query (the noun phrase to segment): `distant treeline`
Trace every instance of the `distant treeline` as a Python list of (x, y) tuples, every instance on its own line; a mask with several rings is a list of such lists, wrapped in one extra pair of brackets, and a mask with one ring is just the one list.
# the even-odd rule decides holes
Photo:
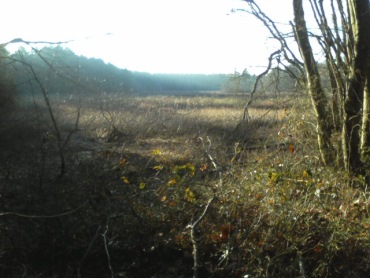
[[(87, 58), (83, 56), (78, 56), (69, 49), (58, 46), (59, 47), (45, 47), (39, 50), (29, 51), (22, 49), (12, 55), (13, 61), (19, 61), (12, 64), (11, 73), (20, 93), (28, 93), (32, 86), (39, 86), (35, 82), (35, 76), (48, 91), (49, 94), (56, 94), (72, 93), (78, 90), (88, 93), (95, 92), (118, 93), (116, 92), (149, 94), (154, 93), (161, 93), (166, 94), (178, 92), (188, 92), (211, 91), (228, 90), (228, 85), (235, 74), (212, 74), (208, 75), (200, 74), (154, 74), (139, 72), (135, 72), (125, 69), (121, 69), (111, 64), (106, 64), (102, 60), (93, 58)], [(253, 80), (253, 76), (247, 75)]]

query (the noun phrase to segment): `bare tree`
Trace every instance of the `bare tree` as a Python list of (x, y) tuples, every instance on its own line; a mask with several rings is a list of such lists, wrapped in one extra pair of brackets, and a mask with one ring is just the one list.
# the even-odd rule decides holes
[[(344, 159), (346, 167), (349, 171), (359, 172), (363, 166), (361, 144), (361, 131), (363, 132), (363, 138), (368, 137), (369, 130), (361, 130), (361, 123), (362, 122), (366, 124), (367, 120), (368, 102), (364, 102), (364, 98), (365, 84), (370, 81), (370, 29), (370, 4), (368, 0), (348, 0), (349, 20), (349, 24), (351, 39), (348, 44), (349, 50), (351, 53), (350, 65), (348, 75), (347, 91), (344, 106), (345, 113), (342, 138), (344, 151)], [(367, 147), (363, 144), (362, 148)]]
[(308, 31), (306, 25), (302, 0), (293, 0), (294, 22), (294, 30), (296, 39), (304, 64), (307, 82), (307, 87), (315, 113), (317, 122), (317, 128), (318, 142), (321, 158), (324, 164), (329, 164), (333, 159), (333, 153), (332, 146), (330, 142), (331, 130), (332, 125), (328, 106), (328, 102), (321, 83), (319, 71), (313, 53), (309, 38)]
[[(364, 174), (365, 170), (364, 164), (369, 152), (369, 122), (368, 118), (369, 108), (370, 50), (370, 5), (368, 0), (329, 0), (325, 2), (321, 0), (316, 1), (310, 0), (310, 6), (314, 21), (317, 25), (319, 32), (314, 33), (307, 27), (305, 15), (305, 8), (302, 0), (292, 0), (292, 5), (294, 17), (290, 23), (292, 27), (295, 40), (300, 52), (301, 60), (297, 58), (287, 42), (288, 35), (279, 30), (274, 22), (259, 6), (254, 0), (244, 0), (250, 9), (242, 10), (250, 13), (260, 20), (270, 32), (273, 38), (279, 41), (285, 62), (299, 69), (307, 88), (315, 113), (319, 147), (322, 162), (330, 165), (333, 161), (334, 151), (331, 139), (333, 131), (341, 131), (342, 151), (338, 153), (347, 171), (357, 174)], [(324, 55), (330, 80), (330, 90), (332, 102), (328, 101), (329, 97), (323, 89), (318, 63), (315, 58), (311, 44), (311, 40), (316, 40)]]
[[(7, 57), (8, 60), (19, 63), (24, 67), (25, 71), (29, 73), (30, 78), (36, 83), (40, 91), (47, 108), (48, 114), (50, 118), (52, 124), (53, 130), (56, 140), (56, 144), (60, 161), (59, 173), (59, 177), (63, 177), (66, 173), (66, 159), (65, 152), (66, 148), (70, 141), (73, 134), (74, 133), (79, 130), (80, 113), (81, 109), (81, 103), (77, 106), (76, 117), (74, 127), (68, 134), (64, 139), (61, 130), (56, 117), (52, 105), (49, 94), (48, 86), (44, 83), (36, 71), (33, 65), (29, 63), (24, 59), (23, 55), (19, 50), (18, 54), (20, 59)], [(45, 63), (49, 70), (49, 74), (54, 74), (77, 86), (80, 86), (79, 82), (74, 80), (68, 76), (64, 75), (60, 73), (55, 69), (53, 65), (53, 61), (49, 62), (41, 53), (42, 52), (36, 49), (37, 48), (32, 47), (33, 50), (41, 60)], [(56, 44), (61, 44), (62, 42), (55, 43), (49, 42), (28, 42), (19, 38), (11, 41), (4, 45), (11, 43), (17, 43), (21, 42), (30, 45), (34, 43), (37, 44), (41, 43)]]

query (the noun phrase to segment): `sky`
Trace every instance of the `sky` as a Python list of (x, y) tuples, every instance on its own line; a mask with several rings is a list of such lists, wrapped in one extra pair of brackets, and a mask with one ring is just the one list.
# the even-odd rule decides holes
[[(98, 58), (119, 67), (135, 71), (143, 71), (153, 73), (230, 73), (247, 69), (249, 73), (257, 74), (263, 71), (267, 63), (268, 54), (274, 51), (278, 45), (269, 36), (268, 32), (252, 15), (241, 12), (232, 13), (232, 9), (245, 7), (243, 1), (237, 0), (72, 0), (2, 0), (2, 10), (8, 11), (0, 16), (0, 26), (3, 26), (0, 36), (0, 43), (5, 43), (17, 37), (27, 41), (73, 41), (64, 45), (79, 55)], [(271, 17), (279, 21), (291, 20), (290, 8), (291, 0), (262, 0), (258, 1)], [(13, 44), (7, 47), (12, 53), (19, 45)]]

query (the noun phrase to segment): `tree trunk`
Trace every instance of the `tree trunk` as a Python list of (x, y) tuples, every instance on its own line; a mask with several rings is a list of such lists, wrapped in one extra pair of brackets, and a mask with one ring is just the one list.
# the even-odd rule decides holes
[(319, 150), (321, 155), (321, 159), (324, 164), (331, 164), (334, 160), (334, 152), (330, 140), (332, 130), (331, 115), (327, 100), (321, 84), (320, 76), (315, 59), (314, 58), (308, 35), (308, 33), (304, 16), (304, 12), (302, 4), (302, 0), (293, 0), (293, 4), (295, 28), (296, 39), (300, 50), (301, 55), (304, 61), (308, 85), (308, 89), (315, 113), (317, 122), (317, 127)]
[(330, 62), (327, 59), (327, 68), (328, 70), (331, 89), (332, 95), (332, 107), (333, 127), (335, 131), (336, 132), (340, 132), (342, 129), (342, 123), (343, 115), (342, 117), (343, 105), (343, 97), (342, 99), (343, 92), (339, 75), (337, 71), (337, 69), (333, 69)]
[[(348, 84), (347, 96), (344, 107), (345, 111), (343, 134), (342, 134), (345, 168), (349, 171), (355, 173), (361, 173), (363, 169), (363, 162), (361, 159), (361, 139), (365, 134), (360, 135), (363, 117), (366, 125), (366, 113), (362, 113), (365, 87), (366, 81), (368, 77), (368, 66), (370, 46), (370, 9), (368, 0), (348, 0), (348, 4), (350, 13), (350, 24), (353, 37), (352, 41), (353, 49), (353, 56)], [(368, 132), (368, 130), (363, 130), (363, 132)]]
[(369, 105), (370, 97), (370, 85), (369, 74), (368, 72), (366, 84), (364, 92), (363, 111), (362, 121), (361, 132), (361, 146), (360, 144), (361, 157), (362, 161), (369, 163), (370, 161), (369, 137), (370, 133), (369, 131), (370, 127), (369, 122), (369, 117), (370, 109)]

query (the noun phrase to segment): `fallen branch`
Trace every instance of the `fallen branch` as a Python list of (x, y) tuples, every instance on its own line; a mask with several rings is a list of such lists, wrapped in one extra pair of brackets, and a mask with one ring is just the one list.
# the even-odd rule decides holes
[(213, 189), (213, 197), (209, 199), (209, 200), (202, 213), (198, 219), (192, 224), (187, 225), (186, 229), (190, 229), (190, 233), (193, 249), (193, 277), (198, 278), (199, 274), (200, 266), (201, 266), (199, 257), (198, 252), (198, 245), (196, 235), (196, 229), (208, 212), (211, 205), (216, 197), (216, 193), (217, 189), (222, 187), (223, 180), (222, 171), (222, 167), (218, 166), (215, 160), (210, 153), (212, 143), (209, 137), (207, 136), (208, 147), (206, 146), (202, 137), (197, 138), (202, 142), (204, 151), (207, 157), (210, 161), (214, 169), (219, 175), (219, 183), (217, 187)]
[(193, 249), (193, 262), (194, 260), (193, 269), (194, 273), (193, 276), (194, 278), (198, 278), (199, 276), (200, 263), (199, 259), (198, 250), (198, 245), (196, 237), (196, 229), (197, 227), (204, 218), (206, 215), (211, 205), (215, 199), (215, 197), (212, 197), (208, 202), (203, 212), (199, 218), (192, 224), (189, 224), (186, 228), (190, 229), (191, 241), (192, 241)]

